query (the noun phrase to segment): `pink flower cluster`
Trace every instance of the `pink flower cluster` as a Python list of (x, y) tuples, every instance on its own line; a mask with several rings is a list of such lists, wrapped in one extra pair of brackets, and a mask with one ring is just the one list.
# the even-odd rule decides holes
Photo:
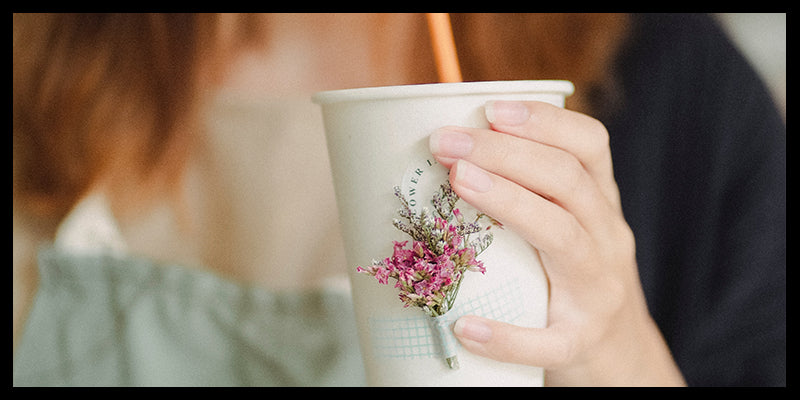
[[(400, 290), (399, 296), (405, 307), (412, 306), (421, 307), (433, 316), (442, 315), (451, 308), (464, 273), (469, 270), (485, 273), (483, 262), (476, 260), (476, 250), (465, 243), (465, 239), (459, 232), (460, 225), (451, 224), (443, 218), (430, 218), (425, 225), (424, 240), (414, 240), (410, 248), (406, 248), (408, 241), (394, 242), (393, 255), (381, 261), (373, 261), (373, 265), (366, 268), (358, 267), (356, 271), (375, 276), (379, 283), (388, 284), (390, 277), (396, 280), (395, 287)], [(456, 208), (453, 212), (459, 218), (460, 212)], [(457, 219), (460, 223), (462, 218)]]
[[(380, 284), (388, 284), (390, 278), (397, 280), (394, 287), (400, 290), (399, 297), (405, 307), (414, 306), (420, 307), (431, 317), (442, 316), (452, 308), (465, 272), (474, 271), (485, 273), (483, 262), (476, 259), (492, 242), (493, 234), (487, 230), (494, 226), (503, 227), (489, 216), (478, 212), (473, 222), (465, 221), (465, 216), (455, 206), (459, 199), (447, 180), (432, 198), (433, 211), (423, 206), (419, 214), (412, 208), (399, 187), (395, 187), (395, 194), (402, 206), (397, 213), (402, 219), (393, 219), (393, 226), (412, 237), (411, 247), (407, 248), (409, 241), (394, 241), (392, 255), (380, 261), (373, 261), (370, 267), (357, 267), (358, 272), (374, 276)], [(492, 224), (484, 230), (479, 221), (487, 217)]]

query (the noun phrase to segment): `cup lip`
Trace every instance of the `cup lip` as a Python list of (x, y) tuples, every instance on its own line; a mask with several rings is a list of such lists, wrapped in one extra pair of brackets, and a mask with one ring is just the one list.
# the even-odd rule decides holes
[(514, 80), (512, 81), (484, 81), (416, 84), (389, 86), (356, 88), (324, 91), (318, 92), (312, 95), (312, 102), (322, 105), (333, 103), (420, 97), (438, 97), (460, 95), (475, 95), (496, 93), (501, 94), (524, 93), (553, 93), (562, 94), (566, 97), (574, 93), (574, 85), (568, 80)]

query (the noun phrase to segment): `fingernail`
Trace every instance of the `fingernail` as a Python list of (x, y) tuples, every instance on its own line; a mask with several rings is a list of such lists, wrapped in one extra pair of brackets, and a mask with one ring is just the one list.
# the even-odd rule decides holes
[(473, 141), (471, 137), (464, 133), (455, 131), (442, 127), (429, 136), (429, 147), (432, 154), (445, 157), (457, 158), (469, 155), (473, 147)]
[(491, 329), (489, 326), (477, 319), (468, 317), (462, 317), (455, 322), (453, 330), (457, 337), (471, 340), (476, 342), (485, 343), (490, 340), (492, 333)]
[(485, 104), (485, 112), (487, 120), (492, 124), (505, 125), (520, 125), (526, 122), (530, 117), (530, 113), (526, 105), (523, 103), (515, 101), (490, 101)]
[(482, 169), (470, 163), (459, 159), (455, 166), (455, 182), (468, 188), (474, 191), (484, 193), (492, 189), (493, 183), (492, 178)]

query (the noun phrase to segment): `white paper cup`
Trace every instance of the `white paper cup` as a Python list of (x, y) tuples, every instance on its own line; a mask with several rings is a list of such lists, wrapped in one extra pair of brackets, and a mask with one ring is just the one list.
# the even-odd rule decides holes
[[(437, 164), (428, 149), (428, 136), (438, 128), (448, 125), (488, 128), (483, 106), (490, 100), (537, 100), (563, 107), (565, 98), (574, 91), (569, 81), (499, 81), (378, 87), (321, 92), (313, 95), (313, 101), (321, 105), (345, 247), (362, 352), (369, 384), (383, 386), (485, 386), (490, 385), (541, 386), (544, 380), (542, 368), (503, 363), (473, 355), (456, 343), (456, 349), (460, 368), (452, 369), (443, 361), (442, 346), (426, 314), (417, 307), (404, 308), (392, 280), (386, 285), (379, 284), (374, 277), (356, 271), (357, 266), (370, 266), (372, 262), (392, 255), (393, 241), (411, 241), (411, 237), (392, 226), (401, 202), (394, 196), (394, 187), (398, 185), (416, 210), (430, 204), (433, 194), (447, 179), (448, 170)], [(493, 226), (494, 242), (477, 258), (485, 263), (486, 273), (468, 272), (460, 288), (449, 327), (459, 315), (472, 314), (529, 327), (546, 326), (548, 287), (537, 251), (513, 232)], [(456, 206), (468, 214), (474, 210), (461, 199)]]

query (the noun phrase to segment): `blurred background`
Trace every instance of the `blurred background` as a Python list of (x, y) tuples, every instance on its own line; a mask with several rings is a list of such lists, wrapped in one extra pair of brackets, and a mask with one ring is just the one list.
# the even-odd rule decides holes
[(744, 54), (750, 59), (752, 64), (761, 75), (774, 96), (776, 103), (785, 119), (786, 115), (786, 13), (719, 13), (714, 15)]

